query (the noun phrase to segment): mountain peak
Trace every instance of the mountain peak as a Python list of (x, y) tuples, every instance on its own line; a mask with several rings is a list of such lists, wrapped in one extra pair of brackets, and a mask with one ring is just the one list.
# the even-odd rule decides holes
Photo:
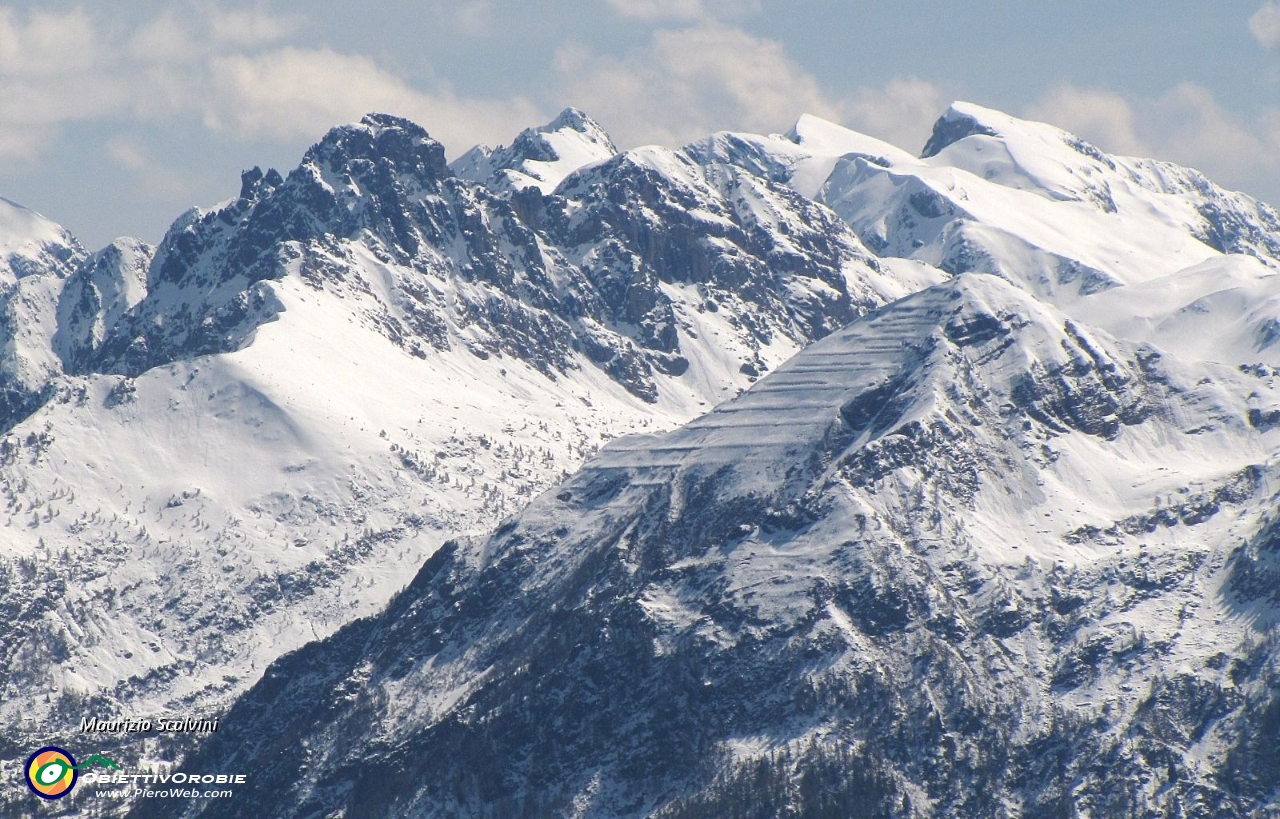
[(317, 143), (308, 150), (304, 162), (322, 160), (324, 165), (334, 169), (340, 168), (353, 160), (363, 159), (378, 162), (391, 161), (403, 171), (411, 169), (434, 179), (449, 175), (442, 144), (432, 138), (424, 128), (405, 118), (381, 113), (369, 113), (357, 123), (333, 128)]
[(65, 229), (37, 212), (4, 198), (0, 197), (0, 276), (6, 273), (16, 278), (56, 269), (62, 276), (69, 268), (65, 267), (85, 254), (79, 244)]
[(427, 131), (409, 119), (385, 113), (372, 112), (361, 118), (360, 124), (371, 129), (376, 133), (388, 130), (394, 130), (407, 132), (419, 138), (429, 138)]
[(565, 177), (579, 168), (615, 156), (618, 151), (608, 134), (600, 125), (579, 109), (568, 107), (546, 125), (522, 130), (509, 145), (494, 149), (481, 145), (474, 147), (450, 166), (460, 176), (498, 189), (513, 190), (535, 187), (545, 193), (551, 193)]
[(914, 161), (914, 157), (891, 144), (814, 115), (806, 113), (802, 115), (785, 137), (792, 142), (806, 149), (814, 155), (835, 156), (857, 154), (881, 159), (883, 164), (897, 164)]
[(921, 155), (925, 159), (931, 158), (967, 138), (974, 137), (990, 137), (1003, 142), (1010, 152), (1028, 155), (1039, 155), (1042, 160), (1070, 164), (1080, 161), (1080, 156), (1113, 170), (1113, 163), (1098, 149), (1074, 134), (1049, 123), (1018, 118), (1009, 114), (972, 103), (958, 101), (953, 103), (934, 125), (933, 132)]
[(546, 125), (533, 130), (544, 133), (548, 133), (568, 129), (593, 136), (612, 146), (612, 141), (603, 127), (586, 113), (574, 107), (570, 106), (561, 111), (553, 120)]
[(273, 168), (269, 169), (264, 173), (258, 165), (241, 173), (241, 180), (242, 184), (239, 199), (248, 200), (257, 198), (261, 193), (273, 190), (283, 184), (283, 177)]
[(804, 144), (818, 140), (858, 136), (857, 132), (826, 119), (804, 112), (785, 136), (795, 144)]
[(921, 154), (922, 159), (935, 156), (947, 147), (967, 137), (976, 135), (997, 136), (1001, 133), (988, 122), (992, 119), (1013, 119), (1006, 115), (967, 102), (957, 101), (950, 106), (934, 124), (932, 133)]
[[(1265, 769), (1276, 744), (1266, 732), (1280, 686), (1257, 670), (1276, 642), (1232, 648), (1253, 627), (1249, 605), (1276, 618), (1280, 529), (1269, 520), (1280, 436), (1280, 305), (1277, 216), (1166, 163), (1107, 156), (1059, 129), (958, 102), (941, 118), (926, 160), (809, 114), (784, 137), (720, 132), (684, 148), (644, 147), (617, 154), (602, 128), (572, 107), (499, 149), (477, 148), (452, 179), (439, 144), (412, 121), (378, 113), (329, 132), (286, 179), (257, 167), (243, 173), (240, 198), (180, 218), (157, 251), (124, 239), (72, 267), (0, 273), (0, 471), (10, 517), (0, 574), (18, 616), (0, 621), (0, 644), (36, 647), (0, 660), (0, 726), (56, 722), (88, 698), (110, 715), (220, 708), (279, 656), (381, 607), (422, 558), (436, 554), (393, 608), (281, 661), (185, 764), (187, 771), (258, 770), (239, 796), (267, 815), (576, 815), (674, 819), (722, 815), (848, 815), (853, 796), (820, 811), (737, 797), (740, 771), (782, 792), (824, 794), (866, 767), (886, 786), (882, 815), (1063, 815), (1067, 793), (1086, 811), (1104, 812), (1153, 758), (1151, 788), (1179, 800), (1226, 793), (1202, 812), (1246, 816), (1224, 776)], [(874, 770), (846, 755), (801, 763), (778, 754), (832, 740), (865, 750)], [(657, 433), (695, 417), (680, 431), (618, 439), (559, 489), (542, 491), (622, 432)], [(120, 641), (72, 640), (100, 607)], [(443, 541), (479, 532), (536, 496), (528, 510), (487, 539)], [(183, 809), (206, 816), (243, 814), (242, 804), (220, 800)], [(1263, 800), (1280, 788), (1280, 768), (1260, 788)], [(1222, 255), (1256, 247), (1260, 263)]]
[[(1155, 773), (1213, 795), (1213, 815), (1242, 815), (1273, 793), (1274, 773), (1256, 797), (1207, 786), (1237, 757), (1252, 771), (1275, 745), (1238, 729), (1275, 710), (1275, 678), (1223, 673), (1248, 625), (1204, 591), (1229, 557), (1208, 549), (1259, 504), (1261, 431), (1244, 421), (1244, 405), (1219, 390), (1258, 387), (1225, 369), (1200, 372), (1077, 325), (1007, 281), (968, 274), (883, 307), (812, 345), (740, 396), (671, 434), (622, 438), (485, 540), (442, 547), (384, 613), (279, 661), (182, 767), (193, 772), (247, 764), (260, 771), (245, 794), (270, 815), (339, 814), (357, 804), (369, 816), (527, 815), (568, 813), (578, 795), (589, 792), (591, 816), (731, 816), (746, 800), (721, 785), (737, 772), (782, 795), (791, 776), (813, 784), (822, 769), (834, 788), (864, 763), (790, 765), (767, 781), (757, 774), (779, 749), (839, 741), (866, 748), (886, 783), (866, 790), (884, 806), (871, 815), (922, 816), (907, 809), (923, 794), (938, 815), (1000, 815), (1006, 798), (1046, 815), (1064, 789), (1088, 787), (1099, 803), (1150, 764), (1136, 740), (1096, 763), (1095, 746), (1171, 726), (1153, 747), (1172, 756)], [(1271, 530), (1255, 544), (1241, 588), (1267, 595), (1275, 546)], [(1218, 769), (1185, 765), (1203, 735), (1222, 726)], [(430, 782), (464, 782), (478, 764), (501, 786), (458, 788), (443, 798)], [(334, 749), (302, 760), (260, 737), (285, 736), (290, 747)], [(406, 788), (379, 788), (368, 770), (396, 770)], [(1173, 659), (1194, 670), (1153, 694)], [(1180, 710), (1151, 729), (1152, 700)], [(1222, 439), (1233, 456), (1206, 459), (1210, 435)], [(228, 800), (218, 800), (200, 816), (237, 816)], [(754, 815), (860, 815), (771, 809)], [(140, 804), (140, 816), (161, 816), (153, 800)], [(961, 749), (934, 756), (920, 743)]]

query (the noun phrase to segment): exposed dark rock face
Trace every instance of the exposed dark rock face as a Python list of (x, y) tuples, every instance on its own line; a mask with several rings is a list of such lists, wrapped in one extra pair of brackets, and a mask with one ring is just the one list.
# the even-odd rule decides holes
[(976, 135), (997, 136), (997, 132), (973, 117), (954, 111), (951, 111), (935, 122), (932, 133), (921, 153), (922, 158), (929, 158), (935, 156), (949, 146), (965, 138)]
[(58, 295), (64, 283), (85, 261), (88, 254), (69, 233), (33, 212), (0, 198), (0, 219), (7, 228), (31, 231), (29, 236), (0, 236), (0, 432), (28, 417), (55, 394), (57, 386), (53, 382), (60, 373), (50, 338), (56, 327), (53, 315)]
[[(1280, 264), (1276, 211), (1167, 163), (1114, 157), (1057, 130), (960, 104), (939, 121), (922, 160), (813, 120), (787, 137), (717, 134), (686, 148), (618, 151), (599, 127), (574, 109), (496, 150), (478, 148), (448, 166), (442, 146), (410, 121), (379, 114), (329, 132), (292, 172), (246, 171), (236, 200), (179, 218), (158, 248), (123, 240), (91, 256), (47, 225), (27, 251), (0, 256), (0, 469), (6, 506), (37, 554), (0, 563), (0, 667), (6, 692), (41, 691), (100, 660), (73, 639), (87, 610), (143, 624), (155, 661), (86, 697), (68, 685), (39, 712), (56, 720), (173, 694), (220, 707), (284, 649), (269, 645), (219, 680), (212, 657), (267, 633), (296, 647), (309, 638), (289, 613), (310, 610), (333, 637), (279, 658), (201, 748), (182, 740), (159, 749), (189, 770), (250, 770), (250, 784), (225, 803), (138, 801), (136, 814), (331, 816), (639, 818), (921, 816), (1272, 817), (1280, 780), (1277, 621), (1280, 568), (1273, 476), (1280, 403), (1273, 366), (1177, 357), (1145, 334), (1201, 314), (1240, 317), (1242, 343), (1214, 348), (1264, 353), (1280, 338), (1274, 306), (1239, 305), (1268, 292), (1267, 268)], [(350, 411), (311, 427), (292, 422), (328, 397), (288, 408), (253, 384), (253, 345), (278, 369), (277, 330), (293, 348), (351, 327), (365, 347), (442, 379), (550, 411), (521, 447), (470, 431), (410, 433), (422, 393), (375, 438)], [(101, 407), (85, 416), (132, 431), (163, 417), (243, 421), (243, 450), (299, 442), (288, 459), (259, 468), (268, 493), (224, 503), (196, 485), (122, 500), (130, 519), (67, 499), (64, 474), (101, 474), (50, 427), (11, 431), (40, 407)], [(562, 441), (565, 402), (605, 395), (649, 429), (641, 399), (684, 418), (753, 381), (755, 387), (671, 435), (624, 438), (485, 539), (456, 540), (436, 553), (383, 613), (353, 622), (392, 593), (331, 595), (387, 569), (391, 549), (515, 509), (595, 448), (584, 436)], [(1091, 307), (1183, 272), (1194, 301), (1141, 314), (1132, 343), (1090, 327)], [(170, 535), (197, 534), (225, 519), (200, 556)], [(142, 564), (132, 588), (104, 587), (112, 570)], [(329, 442), (348, 439), (374, 453), (354, 462)], [(133, 765), (140, 746), (121, 739), (111, 750)], [(449, 422), (465, 426), (489, 406), (478, 401)], [(1126, 224), (1154, 231), (1131, 246)], [(200, 486), (236, 481), (200, 471)], [(27, 735), (0, 748), (16, 759)]]
[(77, 352), (67, 358), (73, 371), (135, 374), (170, 361), (238, 349), (283, 308), (270, 285), (294, 272), (316, 288), (348, 286), (360, 247), (394, 268), (394, 308), (377, 319), (390, 339), (417, 356), (463, 343), (478, 356), (501, 355), (522, 359), (550, 376), (575, 366), (573, 354), (578, 351), (638, 396), (657, 401), (656, 373), (680, 376), (690, 365), (681, 347), (690, 311), (725, 310), (749, 351), (784, 337), (796, 345), (819, 338), (884, 299), (858, 276), (877, 264), (833, 213), (789, 190), (727, 167), (696, 165), (677, 152), (630, 153), (575, 175), (553, 196), (529, 187), (503, 196), (451, 173), (440, 145), (410, 121), (374, 114), (358, 125), (332, 130), (287, 177), (254, 169), (245, 173), (237, 201), (208, 213), (193, 212), (175, 224), (156, 251), (147, 276), (145, 298), (113, 322), (89, 353)]
[[(1261, 759), (1276, 727), (1274, 637), (1203, 652), (1202, 586), (1227, 578), (1242, 605), (1270, 605), (1263, 576), (1276, 539), (1268, 526), (1227, 561), (1223, 550), (1126, 550), (1151, 530), (1137, 524), (1078, 536), (1113, 539), (1116, 553), (1074, 566), (1045, 559), (993, 560), (1026, 530), (984, 530), (985, 515), (1046, 480), (1051, 444), (1065, 474), (1089, 464), (1073, 451), (1158, 436), (1185, 443), (1201, 433), (1184, 427), (1203, 414), (1250, 436), (1244, 404), (1214, 408), (1207, 386), (1186, 384), (1163, 361), (1048, 313), (992, 277), (964, 277), (873, 313), (803, 353), (733, 402), (667, 437), (620, 442), (481, 544), (454, 544), (437, 553), (385, 613), (280, 660), (224, 720), (224, 728), (185, 764), (192, 770), (253, 760), (252, 796), (273, 815), (554, 816), (885, 816), (1044, 816), (1265, 815), (1276, 766)], [(1193, 497), (1159, 528), (1216, 532), (1217, 521), (1257, 504), (1268, 469), (1250, 467)], [(208, 802), (189, 815), (231, 816), (232, 806)], [(1197, 659), (1179, 671), (1165, 664), (1178, 651)], [(1056, 494), (1030, 506), (1038, 514), (1069, 497)], [(1195, 762), (1189, 749), (1212, 746), (1210, 763)], [(139, 804), (135, 816), (156, 816), (154, 804)]]

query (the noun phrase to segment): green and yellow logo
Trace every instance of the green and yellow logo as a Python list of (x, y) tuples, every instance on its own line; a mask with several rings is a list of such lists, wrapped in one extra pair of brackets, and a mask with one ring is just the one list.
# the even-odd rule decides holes
[(97, 764), (110, 769), (120, 769), (119, 765), (108, 758), (95, 754), (88, 758), (84, 763), (77, 765), (69, 752), (56, 746), (47, 746), (38, 750), (29, 757), (25, 770), (26, 781), (30, 789), (37, 795), (46, 800), (54, 800), (66, 796), (73, 788), (78, 778), (78, 771)]

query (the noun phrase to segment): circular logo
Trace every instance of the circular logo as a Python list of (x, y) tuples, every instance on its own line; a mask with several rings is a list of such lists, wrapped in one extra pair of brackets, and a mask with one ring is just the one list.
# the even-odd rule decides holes
[(71, 791), (78, 777), (78, 773), (75, 769), (75, 761), (69, 752), (54, 746), (47, 746), (33, 753), (26, 763), (25, 774), (27, 783), (33, 792), (45, 799), (51, 800), (63, 797)]

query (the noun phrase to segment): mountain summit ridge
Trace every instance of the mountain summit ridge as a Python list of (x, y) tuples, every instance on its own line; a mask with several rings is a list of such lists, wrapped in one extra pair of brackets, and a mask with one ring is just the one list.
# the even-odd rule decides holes
[(616, 155), (618, 150), (605, 130), (585, 113), (569, 106), (546, 125), (522, 131), (510, 145), (492, 149), (482, 145), (475, 146), (450, 164), (458, 175), (488, 185), (494, 189), (513, 191), (533, 186), (545, 194), (551, 193), (564, 178), (580, 168)]
[[(965, 274), (868, 314), (802, 352), (740, 396), (671, 434), (620, 439), (481, 543), (453, 543), (436, 554), (386, 612), (278, 661), (188, 764), (192, 770), (249, 758), (263, 765), (250, 791), (275, 814), (303, 816), (355, 807), (372, 816), (549, 815), (570, 809), (599, 817), (729, 815), (746, 799), (822, 816), (789, 784), (807, 778), (836, 794), (853, 777), (849, 797), (875, 816), (1036, 814), (1065, 808), (1129, 817), (1192, 806), (1230, 816), (1263, 809), (1280, 773), (1262, 765), (1267, 734), (1252, 721), (1277, 707), (1275, 636), (1262, 649), (1237, 613), (1250, 604), (1241, 572), (1270, 559), (1265, 510), (1274, 507), (1275, 435), (1254, 425), (1245, 397), (1256, 378), (1220, 366), (1198, 384), (1203, 369), (1085, 328), (996, 277)], [(1128, 484), (1162, 462), (1178, 468), (1139, 489)], [(1256, 565), (1228, 545), (1242, 536), (1259, 542)], [(184, 815), (232, 816), (230, 806), (208, 803)]]
[[(51, 223), (0, 238), (0, 245), (31, 250), (4, 291), (0, 475), (10, 536), (0, 548), (0, 590), (13, 615), (0, 625), (0, 723), (16, 742), (51, 740), (28, 721), (73, 729), (86, 700), (105, 717), (179, 708), (215, 715), (257, 682), (236, 708), (279, 729), (254, 740), (236, 720), (192, 761), (261, 753), (262, 803), (280, 813), (478, 809), (511, 816), (573, 808), (580, 815), (722, 816), (735, 798), (762, 800), (764, 814), (826, 815), (807, 800), (866, 798), (890, 815), (1051, 813), (1129, 816), (1152, 810), (1248, 815), (1280, 781), (1266, 763), (1274, 679), (1274, 457), (1280, 348), (1280, 224), (1273, 209), (1169, 163), (1111, 156), (1061, 130), (957, 102), (925, 158), (808, 115), (782, 136), (719, 132), (683, 147), (620, 149), (578, 110), (451, 164), (424, 127), (384, 113), (329, 130), (289, 172), (246, 170), (235, 199), (180, 215), (157, 248), (125, 239), (91, 255)], [(402, 803), (357, 768), (401, 771)], [(1124, 772), (1156, 772), (1128, 803), (1119, 798)], [(193, 751), (181, 743), (156, 750), (168, 760)], [(417, 785), (456, 777), (456, 793)], [(641, 733), (629, 768), (626, 726)]]
[[(623, 156), (575, 170), (563, 193), (498, 192), (452, 173), (428, 131), (397, 117), (373, 115), (327, 132), (288, 173), (252, 168), (241, 176), (238, 198), (180, 215), (157, 248), (123, 240), (78, 263), (20, 280), (42, 294), (22, 332), (38, 333), (42, 366), (0, 424), (0, 476), (13, 533), (0, 551), (0, 585), (20, 610), (0, 627), (0, 722), (26, 738), (32, 718), (57, 723), (90, 696), (106, 716), (179, 707), (214, 713), (282, 652), (378, 610), (449, 537), (479, 533), (567, 474), (602, 443), (626, 432), (671, 428), (741, 390), (806, 344), (909, 289), (882, 267), (833, 213), (789, 190), (729, 167), (710, 169), (672, 154)], [(32, 679), (60, 695), (37, 703), (21, 693)]]

